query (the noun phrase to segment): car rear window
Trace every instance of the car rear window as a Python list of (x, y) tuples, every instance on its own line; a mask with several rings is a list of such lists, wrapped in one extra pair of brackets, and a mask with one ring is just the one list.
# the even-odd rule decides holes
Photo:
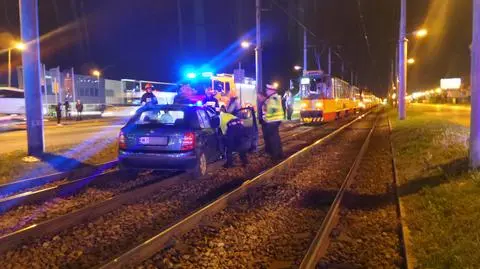
[(137, 125), (162, 125), (177, 126), (181, 126), (185, 125), (185, 113), (183, 110), (169, 109), (155, 109), (151, 110), (144, 111), (136, 118), (135, 123)]

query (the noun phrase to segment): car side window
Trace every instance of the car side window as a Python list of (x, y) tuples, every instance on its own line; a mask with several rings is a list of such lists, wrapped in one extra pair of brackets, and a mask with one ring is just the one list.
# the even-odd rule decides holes
[(202, 129), (211, 128), (211, 126), (210, 121), (208, 116), (204, 110), (198, 110), (197, 113), (199, 120), (200, 126)]

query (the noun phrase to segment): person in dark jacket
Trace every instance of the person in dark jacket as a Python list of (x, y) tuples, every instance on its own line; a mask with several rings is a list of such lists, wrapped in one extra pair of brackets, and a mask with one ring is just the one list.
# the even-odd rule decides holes
[(83, 103), (81, 103), (81, 100), (77, 100), (76, 103), (77, 117), (77, 121), (83, 120), (82, 119), (82, 114), (83, 110), (84, 106), (83, 108)]
[(238, 152), (241, 160), (244, 167), (248, 164), (248, 158), (247, 154), (250, 148), (253, 141), (251, 135), (248, 130), (244, 125), (242, 120), (230, 113), (229, 114), (223, 106), (220, 113), (220, 128), (224, 136), (223, 137), (225, 143), (226, 151), (226, 163), (224, 164), (224, 168), (228, 168), (233, 167), (233, 152)]
[(206, 90), (206, 94), (205, 97), (202, 101), (202, 104), (205, 106), (209, 106), (213, 108), (217, 111), (218, 114), (219, 110), (219, 102), (215, 96), (214, 97), (215, 93), (214, 90), (210, 87)]
[(61, 116), (62, 110), (62, 104), (59, 102), (56, 107), (55, 110), (56, 110), (57, 124), (58, 125), (60, 126), (61, 124), (61, 120), (62, 114)]
[(70, 119), (71, 118), (70, 109), (70, 104), (67, 99), (64, 104), (65, 108), (65, 113), (66, 119)]
[(146, 93), (143, 94), (141, 98), (141, 103), (142, 105), (151, 104), (158, 104), (158, 101), (156, 97), (153, 93), (153, 85), (149, 83), (147, 83), (145, 87), (145, 89)]

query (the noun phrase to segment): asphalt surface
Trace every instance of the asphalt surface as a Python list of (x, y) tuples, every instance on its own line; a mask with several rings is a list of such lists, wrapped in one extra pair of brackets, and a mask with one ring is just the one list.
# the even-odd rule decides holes
[[(45, 137), (46, 149), (50, 150), (62, 147), (74, 145), (87, 141), (93, 142), (107, 138), (112, 138), (116, 137), (125, 120), (113, 118), (108, 119), (94, 120), (87, 120), (79, 122), (65, 122), (63, 126), (58, 126), (50, 122), (46, 123), (45, 130)], [(27, 137), (26, 130), (17, 130), (0, 133), (0, 154), (3, 154), (19, 150), (27, 150)]]

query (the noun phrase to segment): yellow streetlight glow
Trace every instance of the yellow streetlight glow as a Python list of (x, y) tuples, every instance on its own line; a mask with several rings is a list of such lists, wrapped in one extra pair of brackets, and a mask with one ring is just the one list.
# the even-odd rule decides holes
[(100, 71), (96, 70), (94, 70), (92, 71), (92, 75), (93, 75), (97, 77), (99, 77), (101, 75)]
[(415, 36), (418, 38), (422, 38), (426, 36), (428, 34), (428, 30), (426, 29), (421, 29), (415, 32)]
[(273, 88), (278, 89), (279, 87), (279, 83), (278, 82), (274, 82), (273, 84)]
[(16, 43), (14, 47), (15, 47), (15, 49), (22, 51), (26, 49), (26, 45), (23, 43), (19, 42), (17, 43)]
[(409, 58), (407, 62), (409, 64), (414, 64), (415, 63), (415, 59), (413, 58)]

